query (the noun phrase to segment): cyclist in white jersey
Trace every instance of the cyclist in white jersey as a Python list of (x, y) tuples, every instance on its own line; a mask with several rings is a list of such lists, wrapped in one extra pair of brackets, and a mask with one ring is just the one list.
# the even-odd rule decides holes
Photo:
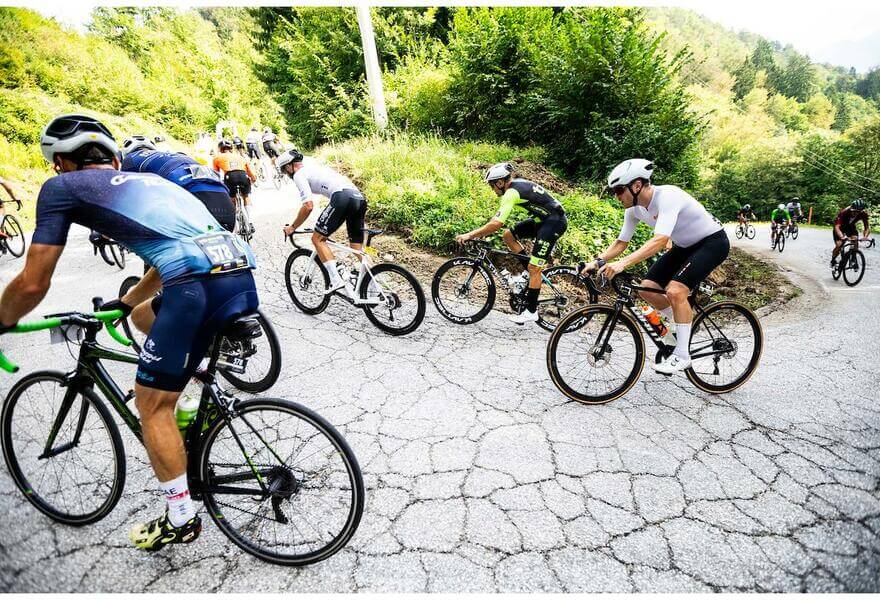
[(799, 220), (803, 215), (802, 208), (798, 197), (796, 197), (786, 204), (786, 209), (787, 209), (792, 220), (793, 221)]
[[(665, 290), (665, 294), (642, 292), (641, 297), (655, 307), (668, 321), (674, 318), (676, 326), (676, 345), (672, 355), (652, 367), (658, 372), (668, 374), (685, 370), (690, 366), (689, 344), (693, 314), (688, 299), (689, 293), (727, 257), (729, 250), (729, 241), (720, 223), (695, 199), (682, 189), (672, 185), (652, 186), (650, 180), (655, 165), (645, 159), (632, 159), (619, 164), (609, 176), (608, 184), (625, 209), (623, 226), (617, 240), (586, 267), (587, 271), (597, 270), (606, 277), (613, 278), (616, 274), (657, 254), (671, 241), (673, 246), (652, 265), (641, 286)], [(622, 259), (610, 262), (624, 252), (633, 236), (638, 222), (643, 222), (653, 228), (655, 235), (640, 248)]]
[(357, 250), (362, 249), (364, 237), (364, 222), (367, 205), (366, 198), (346, 176), (293, 149), (281, 154), (277, 160), (278, 169), (292, 178), (300, 196), (301, 206), (292, 224), (284, 228), (284, 234), (289, 235), (307, 219), (313, 208), (312, 196), (323, 196), (329, 199), (329, 203), (319, 216), (315, 225), (312, 240), (319, 257), (327, 269), (331, 281), (327, 293), (343, 288), (353, 299), (354, 291), (343, 280), (339, 274), (334, 255), (326, 241), (345, 221), (350, 246)]

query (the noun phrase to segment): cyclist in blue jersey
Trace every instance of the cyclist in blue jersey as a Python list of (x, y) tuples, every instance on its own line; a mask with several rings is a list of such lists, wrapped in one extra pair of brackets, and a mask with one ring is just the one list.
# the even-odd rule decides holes
[(64, 115), (51, 120), (41, 135), (41, 152), (59, 174), (43, 183), (36, 206), (36, 226), (24, 268), (6, 288), (0, 299), (0, 334), (11, 328), (44, 299), (73, 222), (110, 237), (145, 260), (153, 268), (124, 297), (103, 304), (104, 311), (118, 309), (127, 314), (140, 302), (149, 302), (160, 286), (164, 289), (159, 310), (140, 355), (135, 386), (136, 403), (141, 419), (144, 445), (167, 502), (164, 515), (134, 527), (129, 536), (137, 547), (155, 551), (167, 544), (192, 542), (200, 535), (201, 523), (190, 497), (186, 473), (186, 455), (174, 414), (175, 403), (216, 334), (233, 318), (255, 311), (259, 304), (252, 274), (255, 262), (249, 247), (223, 228), (197, 199), (180, 187), (152, 173), (137, 174), (119, 171), (118, 146), (108, 129), (96, 119), (81, 115)]
[(141, 135), (135, 135), (124, 140), (121, 148), (123, 155), (121, 170), (125, 171), (156, 174), (182, 187), (198, 198), (227, 231), (232, 231), (235, 224), (235, 212), (234, 205), (229, 195), (229, 191), (215, 171), (183, 153), (159, 151), (150, 139)]

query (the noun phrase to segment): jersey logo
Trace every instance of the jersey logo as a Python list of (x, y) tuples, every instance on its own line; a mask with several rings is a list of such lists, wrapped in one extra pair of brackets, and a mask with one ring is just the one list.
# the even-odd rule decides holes
[(148, 186), (175, 185), (160, 177), (152, 175), (128, 174), (122, 174), (113, 177), (110, 181), (111, 185), (118, 186), (126, 183), (130, 181), (141, 181)]
[(544, 188), (540, 185), (536, 184), (534, 185), (533, 186), (533, 192), (536, 194), (545, 194), (546, 192), (545, 188)]

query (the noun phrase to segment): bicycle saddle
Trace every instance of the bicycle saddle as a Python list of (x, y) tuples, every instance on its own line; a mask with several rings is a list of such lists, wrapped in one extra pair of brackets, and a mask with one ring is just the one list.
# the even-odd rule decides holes
[(261, 326), (257, 319), (258, 313), (254, 312), (245, 314), (238, 317), (226, 324), (223, 330), (224, 337), (235, 339), (249, 339), (261, 336)]

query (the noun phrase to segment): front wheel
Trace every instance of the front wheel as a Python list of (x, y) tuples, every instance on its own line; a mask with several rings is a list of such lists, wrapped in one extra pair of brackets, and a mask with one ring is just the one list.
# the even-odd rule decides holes
[(693, 322), (689, 350), (693, 364), (686, 372), (688, 379), (700, 389), (715, 394), (730, 392), (741, 386), (751, 377), (759, 362), (763, 347), (763, 333), (760, 323), (754, 313), (744, 306), (734, 302), (725, 301), (711, 304), (696, 316)]
[(21, 226), (17, 219), (11, 215), (6, 215), (3, 221), (2, 230), (7, 236), (5, 241), (6, 247), (12, 256), (16, 257), (20, 257), (24, 254), (26, 242)]
[(777, 249), (780, 254), (783, 250), (785, 245), (785, 236), (782, 232), (777, 235)]
[(465, 257), (456, 257), (441, 265), (436, 272), (432, 281), (431, 292), (433, 302), (439, 313), (449, 321), (459, 324), (473, 324), (484, 318), (489, 312), (494, 304), (496, 296), (496, 286), (491, 274), (486, 270), (481, 261)]
[(748, 225), (746, 232), (746, 237), (751, 240), (755, 238), (756, 232), (754, 226), (750, 225)]
[(371, 301), (362, 307), (368, 319), (381, 330), (392, 335), (405, 335), (415, 330), (425, 318), (426, 302), (423, 290), (417, 279), (406, 269), (398, 265), (390, 263), (382, 263), (371, 268), (372, 277), (367, 274), (362, 280), (359, 292), (359, 299)]
[[(77, 526), (94, 523), (106, 516), (115, 506), (122, 494), (126, 472), (124, 450), (118, 429), (110, 413), (91, 389), (72, 387), (64, 374), (57, 371), (37, 371), (23, 378), (9, 391), (0, 416), (0, 434), (5, 461), (12, 479), (28, 501), (41, 512), (57, 522)], [(53, 431), (56, 436), (49, 445)]]
[(840, 267), (845, 283), (851, 287), (857, 285), (863, 278), (866, 264), (864, 254), (858, 249), (853, 249), (841, 260)]
[(218, 372), (237, 389), (251, 393), (259, 393), (267, 390), (273, 386), (279, 377), (281, 366), (281, 349), (277, 335), (270, 322), (262, 312), (259, 310), (255, 318), (260, 326), (259, 334), (254, 337), (243, 339), (236, 339), (225, 337), (221, 339), (220, 360), (227, 364), (244, 366), (244, 373), (238, 372), (231, 367), (218, 368)]
[(799, 229), (797, 225), (795, 225), (792, 230), (792, 232), (791, 236), (793, 240), (797, 240), (799, 233)]
[(576, 267), (560, 265), (544, 270), (537, 309), (539, 317), (537, 324), (547, 331), (553, 331), (564, 315), (572, 310), (597, 302), (599, 293), (591, 286), (589, 279), (580, 276)]
[(285, 268), (285, 283), (292, 302), (304, 313), (315, 315), (325, 310), (330, 301), (330, 295), (325, 293), (329, 286), (329, 276), (324, 266), (313, 256), (313, 252), (307, 249), (301, 248), (291, 253), (287, 260)]
[(645, 353), (644, 341), (633, 318), (609, 305), (595, 304), (568, 313), (559, 323), (551, 334), (547, 347), (547, 367), (554, 385), (569, 398), (585, 404), (601, 404), (613, 401), (630, 390), (643, 370)]
[(296, 403), (280, 399), (262, 398), (238, 403), (233, 417), (220, 419), (206, 432), (198, 462), (205, 506), (209, 515), (230, 540), (245, 551), (265, 561), (288, 566), (303, 566), (325, 560), (343, 548), (355, 533), (364, 511), (365, 493), (361, 470), (351, 448), (335, 428), (319, 415)]

